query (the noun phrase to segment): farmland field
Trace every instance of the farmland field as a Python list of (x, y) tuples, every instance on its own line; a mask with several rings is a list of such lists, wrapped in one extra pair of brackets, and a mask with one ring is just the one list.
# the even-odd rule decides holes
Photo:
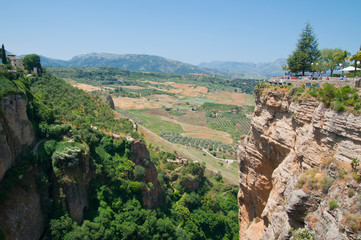
[[(254, 105), (254, 99), (252, 95), (244, 93), (242, 89), (252, 89), (246, 85), (250, 83), (255, 84), (250, 80), (235, 82), (227, 79), (217, 78), (213, 79), (207, 76), (144, 73), (127, 72), (124, 76), (122, 71), (107, 69), (105, 73), (100, 69), (88, 69), (82, 73), (78, 70), (74, 71), (78, 74), (72, 74), (73, 69), (60, 69), (59, 73), (64, 75), (72, 85), (86, 91), (104, 96), (111, 95), (117, 112), (124, 117), (130, 118), (137, 123), (139, 132), (147, 143), (161, 148), (167, 151), (175, 151), (182, 156), (197, 161), (206, 163), (209, 170), (216, 172), (220, 171), (223, 177), (235, 185), (238, 173), (237, 163), (225, 164), (221, 158), (236, 159), (237, 146), (242, 136), (248, 133), (250, 126), (250, 115), (253, 111)], [(206, 148), (214, 158), (201, 150)], [(99, 72), (100, 79), (93, 72)], [(207, 82), (208, 77), (212, 80)], [(84, 77), (80, 77), (83, 73)]]

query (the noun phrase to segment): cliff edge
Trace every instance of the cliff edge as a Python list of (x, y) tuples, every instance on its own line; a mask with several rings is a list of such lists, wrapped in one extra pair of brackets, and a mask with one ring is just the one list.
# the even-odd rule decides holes
[[(286, 89), (263, 89), (256, 91), (256, 105), (249, 134), (239, 148), (238, 153), (239, 159), (240, 187), (238, 198), (240, 208), (239, 213), (240, 239), (289, 239), (296, 236), (309, 235), (317, 239), (360, 239), (361, 212), (360, 183), (357, 172), (350, 168), (352, 160), (361, 159), (361, 117), (348, 112), (337, 112), (311, 97), (297, 100), (288, 93)], [(333, 208), (333, 201), (337, 206)]]

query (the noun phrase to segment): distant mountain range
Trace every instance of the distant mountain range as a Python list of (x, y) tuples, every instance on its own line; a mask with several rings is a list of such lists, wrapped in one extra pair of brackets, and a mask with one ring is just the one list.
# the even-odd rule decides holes
[(215, 61), (207, 63), (205, 62), (198, 65), (194, 65), (181, 62), (154, 55), (138, 54), (121, 54), (99, 53), (91, 53), (76, 56), (69, 60), (62, 60), (49, 58), (41, 55), (41, 63), (43, 66), (66, 67), (90, 67), (94, 68), (105, 67), (112, 67), (132, 71), (158, 72), (184, 74), (188, 73), (213, 75), (234, 78), (263, 78), (263, 76), (276, 75), (280, 75), (282, 74), (281, 70), (286, 61), (285, 59), (279, 59), (271, 63), (262, 63), (238, 62)]
[(105, 67), (112, 67), (132, 71), (158, 72), (184, 74), (188, 73), (214, 75), (235, 78), (258, 78), (263, 77), (258, 74), (250, 74), (220, 69), (211, 69), (185, 63), (153, 55), (137, 54), (120, 54), (98, 53), (91, 53), (76, 56), (67, 61), (63, 60), (48, 58), (41, 55), (41, 64), (44, 66), (67, 67), (90, 67), (94, 68)]
[(201, 67), (221, 70), (225, 70), (239, 72), (255, 74), (258, 74), (266, 76), (277, 75), (281, 75), (284, 73), (280, 70), (282, 70), (282, 66), (286, 64), (286, 59), (281, 58), (283, 59), (277, 59), (276, 61), (267, 63), (260, 63), (240, 62), (220, 61), (204, 62), (198, 65)]

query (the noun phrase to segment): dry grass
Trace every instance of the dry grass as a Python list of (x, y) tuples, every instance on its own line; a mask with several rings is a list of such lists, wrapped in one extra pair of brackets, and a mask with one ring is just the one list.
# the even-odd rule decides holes
[(171, 96), (167, 95), (155, 95), (145, 98), (137, 98), (119, 97), (115, 97), (113, 98), (114, 104), (118, 108), (127, 110), (130, 109), (149, 109), (162, 108), (163, 106), (168, 107), (172, 107), (174, 103), (175, 104), (179, 102), (178, 101), (177, 99)]
[(184, 115), (173, 117), (180, 122), (181, 122), (198, 126), (206, 126), (206, 114), (205, 112), (201, 112), (189, 111)]
[(127, 89), (137, 89), (135, 90), (142, 89), (147, 89), (145, 87), (135, 86), (121, 86), (122, 88)]
[(167, 92), (174, 93), (189, 97), (195, 97), (197, 96), (206, 94), (208, 91), (209, 90), (205, 87), (197, 86), (193, 84), (182, 84), (170, 82), (163, 83), (150, 81), (144, 81), (152, 84), (165, 85), (169, 85), (175, 87), (175, 89), (171, 89)]
[(75, 83), (77, 84), (73, 84), (72, 86), (83, 90), (87, 92), (93, 92), (91, 91), (101, 90), (101, 88), (99, 87), (87, 84), (79, 83)]
[(305, 221), (307, 221), (309, 226), (312, 228), (314, 228), (316, 225), (318, 221), (318, 218), (315, 217), (313, 213), (310, 214), (305, 217)]

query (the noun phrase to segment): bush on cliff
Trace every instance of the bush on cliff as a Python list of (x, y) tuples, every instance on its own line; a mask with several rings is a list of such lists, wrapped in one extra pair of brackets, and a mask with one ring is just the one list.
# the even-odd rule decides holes
[(360, 107), (359, 107), (361, 103), (361, 99), (358, 94), (358, 90), (347, 85), (342, 87), (343, 88), (338, 88), (331, 84), (325, 83), (322, 88), (312, 88), (307, 92), (311, 95), (315, 97), (319, 100), (325, 103), (325, 105), (339, 112), (348, 109), (352, 110), (353, 109), (358, 111)]

